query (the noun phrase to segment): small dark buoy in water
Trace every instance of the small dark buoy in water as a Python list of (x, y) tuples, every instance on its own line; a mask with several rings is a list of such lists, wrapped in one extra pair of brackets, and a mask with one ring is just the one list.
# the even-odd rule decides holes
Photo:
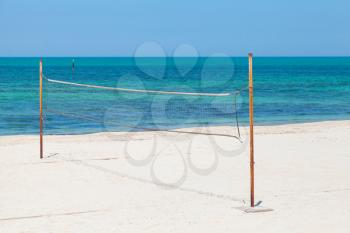
[(75, 62), (73, 58), (72, 60), (72, 72), (74, 72), (75, 64)]

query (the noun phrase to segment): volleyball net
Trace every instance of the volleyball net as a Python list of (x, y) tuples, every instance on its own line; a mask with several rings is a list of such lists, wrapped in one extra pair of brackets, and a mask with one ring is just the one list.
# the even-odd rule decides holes
[[(84, 77), (78, 79), (54, 78), (49, 75), (45, 75), (42, 70), (42, 62), (40, 62), (40, 158), (43, 158), (43, 134), (76, 134), (102, 132), (127, 132), (150, 131), (157, 132), (161, 131), (177, 134), (200, 134), (221, 136), (234, 138), (236, 142), (241, 143), (247, 142), (246, 138), (242, 142), (242, 131), (240, 127), (240, 113), (249, 112), (250, 182), (250, 195), (251, 207), (254, 207), (254, 158), (253, 105), (253, 77), (252, 54), (249, 54), (249, 85), (226, 92), (197, 91), (189, 86), (177, 85), (167, 85), (171, 88), (161, 88), (157, 85), (153, 85), (142, 88), (132, 82), (125, 86), (113, 85), (113, 81), (105, 79), (92, 80)], [(243, 93), (246, 98), (248, 95), (249, 89), (249, 104), (244, 102), (245, 98), (240, 98)], [(225, 126), (225, 130), (212, 131), (218, 126)]]
[[(228, 92), (217, 93), (211, 92), (197, 92), (185, 86), (179, 86), (177, 91), (166, 89), (133, 88), (116, 86), (112, 86), (113, 82), (105, 81), (98, 85), (89, 79), (65, 80), (55, 79), (43, 74), (43, 104), (44, 126), (46, 134), (71, 134), (103, 132), (163, 131), (177, 133), (195, 133), (212, 134), (231, 137), (241, 140), (239, 109), (243, 106), (241, 95), (248, 88), (243, 88)], [(223, 125), (231, 127), (229, 132), (224, 133), (213, 130), (207, 131), (212, 126), (223, 126)]]

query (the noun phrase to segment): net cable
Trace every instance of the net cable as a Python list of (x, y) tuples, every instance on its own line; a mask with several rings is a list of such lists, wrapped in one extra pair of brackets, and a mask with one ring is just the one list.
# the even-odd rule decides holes
[(47, 81), (49, 82), (67, 85), (78, 86), (82, 87), (93, 88), (109, 90), (115, 91), (132, 92), (150, 93), (157, 94), (181, 95), (202, 96), (218, 96), (216, 97), (223, 96), (229, 96), (233, 94), (231, 93), (206, 93), (186, 92), (177, 92), (169, 91), (149, 90), (132, 89), (124, 88), (111, 87), (95, 85), (77, 83), (64, 81), (60, 80), (50, 79), (45, 76), (44, 76)]

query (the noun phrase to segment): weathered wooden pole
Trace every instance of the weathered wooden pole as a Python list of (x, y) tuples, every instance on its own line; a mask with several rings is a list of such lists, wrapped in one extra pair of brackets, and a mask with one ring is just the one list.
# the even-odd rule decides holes
[(43, 86), (42, 65), (42, 58), (40, 61), (40, 66), (39, 83), (39, 94), (40, 102), (40, 118), (39, 122), (40, 126), (40, 159), (44, 158), (43, 157), (43, 106), (43, 102), (42, 97), (43, 99), (42, 92)]
[(254, 118), (253, 97), (253, 63), (252, 59), (253, 55), (252, 53), (249, 53), (249, 102), (249, 109), (250, 129), (250, 195), (251, 207), (254, 207), (255, 204), (254, 199)]

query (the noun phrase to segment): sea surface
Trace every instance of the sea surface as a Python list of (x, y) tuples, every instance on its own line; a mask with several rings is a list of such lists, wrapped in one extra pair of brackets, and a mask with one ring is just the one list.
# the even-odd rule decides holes
[[(246, 125), (248, 121), (248, 58), (242, 57), (162, 58), (43, 58), (43, 96), (44, 130), (45, 134), (77, 134), (107, 131), (135, 131), (154, 129), (170, 129), (184, 127), (216, 125)], [(268, 125), (350, 119), (350, 57), (310, 57), (306, 58), (292, 57), (255, 57), (253, 62), (254, 80), (254, 117), (256, 125)], [(39, 58), (0, 58), (0, 135), (38, 134), (39, 130)], [(48, 79), (97, 86), (140, 90), (140, 92), (133, 92), (93, 88), (49, 82)], [(150, 90), (187, 93), (199, 93), (194, 95), (146, 93)], [(231, 94), (227, 96), (205, 96), (197, 95), (202, 93)]]

